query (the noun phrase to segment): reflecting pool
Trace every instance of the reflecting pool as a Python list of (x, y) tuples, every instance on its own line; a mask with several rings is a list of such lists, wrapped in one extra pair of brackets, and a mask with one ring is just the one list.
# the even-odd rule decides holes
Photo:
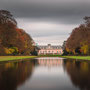
[(90, 90), (90, 61), (86, 61), (74, 60), (65, 59), (57, 57), (41, 57), (43, 58), (38, 58), (30, 60), (27, 59), (22, 61), (23, 60), (16, 62), (18, 61), (10, 62), (1, 62), (0, 65), (0, 90)]

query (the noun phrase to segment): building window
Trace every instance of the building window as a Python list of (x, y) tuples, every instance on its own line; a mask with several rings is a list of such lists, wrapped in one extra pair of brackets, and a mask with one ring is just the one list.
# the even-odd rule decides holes
[(49, 53), (51, 52), (49, 51), (48, 51)]

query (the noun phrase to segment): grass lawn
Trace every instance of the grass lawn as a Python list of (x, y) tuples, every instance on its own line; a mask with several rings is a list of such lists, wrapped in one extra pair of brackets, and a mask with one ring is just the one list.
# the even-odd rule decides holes
[(0, 61), (9, 61), (23, 59), (30, 59), (38, 57), (60, 57), (64, 58), (75, 59), (86, 60), (90, 60), (90, 56), (66, 56), (54, 55), (41, 55), (39, 56), (0, 56)]
[(24, 59), (28, 59), (31, 58), (29, 59), (34, 58), (37, 56), (0, 56), (0, 61), (8, 61), (15, 60)]
[(90, 56), (67, 56), (55, 55), (39, 55), (39, 57), (59, 57), (66, 58), (75, 59), (86, 60), (90, 60)]
[(73, 59), (77, 59), (86, 60), (90, 60), (90, 56), (61, 56), (61, 57)]
[(62, 55), (40, 55), (37, 57), (60, 57)]

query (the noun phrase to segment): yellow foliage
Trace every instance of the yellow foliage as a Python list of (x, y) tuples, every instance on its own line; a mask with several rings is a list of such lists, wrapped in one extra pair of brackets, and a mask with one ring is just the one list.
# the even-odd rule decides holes
[(88, 52), (88, 47), (89, 49), (88, 45), (84, 45), (81, 47), (81, 52), (82, 50), (83, 54), (87, 54)]
[(5, 48), (6, 55), (7, 54), (12, 54), (15, 50), (11, 48)]
[(75, 54), (75, 50), (73, 48), (72, 52)]
[(26, 40), (25, 42), (25, 48), (29, 47), (28, 46), (28, 44)]
[(69, 48), (66, 48), (66, 51), (69, 52), (70, 52)]

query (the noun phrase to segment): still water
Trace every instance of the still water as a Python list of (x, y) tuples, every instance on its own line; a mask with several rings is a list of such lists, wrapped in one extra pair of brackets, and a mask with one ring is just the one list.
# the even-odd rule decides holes
[(45, 57), (43, 58), (39, 58), (31, 60), (27, 60), (16, 62), (5, 62), (0, 63), (0, 90), (90, 90), (90, 61), (86, 61), (70, 60), (56, 57), (48, 58), (50, 57)]

